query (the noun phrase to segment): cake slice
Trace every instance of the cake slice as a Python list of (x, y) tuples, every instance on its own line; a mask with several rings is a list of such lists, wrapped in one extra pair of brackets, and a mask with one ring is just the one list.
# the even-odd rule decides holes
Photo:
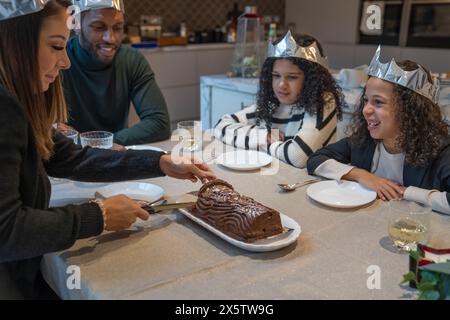
[(223, 233), (237, 240), (249, 243), (282, 233), (283, 231), (279, 212), (261, 204), (249, 197), (241, 195), (228, 183), (219, 179), (205, 183), (199, 191), (197, 203), (191, 211), (193, 215), (201, 219)]

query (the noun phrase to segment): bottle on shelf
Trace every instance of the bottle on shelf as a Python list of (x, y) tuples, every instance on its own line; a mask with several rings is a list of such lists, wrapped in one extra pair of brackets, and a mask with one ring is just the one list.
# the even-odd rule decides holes
[(277, 38), (277, 24), (275, 23), (271, 23), (269, 27), (268, 38), (268, 39), (272, 44)]
[(236, 1), (233, 6), (233, 10), (229, 11), (227, 14), (227, 21), (225, 26), (226, 30), (226, 41), (229, 43), (234, 43), (236, 42), (237, 22), (239, 17), (242, 13), (239, 9), (238, 4)]

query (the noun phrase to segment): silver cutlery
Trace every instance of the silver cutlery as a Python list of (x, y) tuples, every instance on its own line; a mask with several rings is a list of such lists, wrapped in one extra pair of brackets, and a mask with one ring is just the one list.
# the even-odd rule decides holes
[(314, 178), (316, 179), (312, 179), (297, 183), (291, 184), (278, 184), (278, 185), (282, 190), (287, 191), (292, 191), (302, 186), (303, 186), (317, 182), (321, 181), (323, 179), (319, 178)]

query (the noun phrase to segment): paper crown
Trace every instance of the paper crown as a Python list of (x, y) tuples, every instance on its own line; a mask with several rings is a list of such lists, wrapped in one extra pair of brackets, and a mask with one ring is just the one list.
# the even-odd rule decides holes
[[(4, 20), (37, 12), (43, 9), (48, 0), (0, 0), (0, 21)], [(114, 8), (119, 11), (125, 12), (123, 0), (73, 0), (72, 2), (74, 5), (79, 7), (81, 12), (93, 9), (110, 8)]]
[(281, 58), (288, 57), (295, 57), (302, 58), (309, 61), (319, 64), (328, 69), (328, 65), (326, 57), (322, 57), (322, 56), (316, 42), (315, 41), (310, 45), (306, 47), (302, 47), (297, 44), (290, 31), (288, 31), (284, 38), (280, 42), (275, 45), (269, 41), (268, 48), (268, 57), (277, 57)]
[(394, 59), (387, 63), (382, 63), (379, 61), (381, 52), (381, 46), (378, 47), (368, 68), (368, 75), (376, 77), (389, 82), (394, 83), (407, 88), (431, 100), (432, 102), (437, 103), (438, 101), (439, 81), (435, 78), (432, 83), (428, 79), (428, 74), (422, 66), (418, 65), (419, 66), (416, 70), (410, 71), (406, 71), (397, 65)]
[(80, 7), (81, 11), (81, 12), (93, 9), (112, 8), (114, 8), (119, 11), (124, 12), (125, 12), (125, 10), (123, 0), (72, 0), (73, 4)]
[(48, 0), (2, 0), (0, 3), (0, 21), (37, 12), (44, 8), (45, 4)]

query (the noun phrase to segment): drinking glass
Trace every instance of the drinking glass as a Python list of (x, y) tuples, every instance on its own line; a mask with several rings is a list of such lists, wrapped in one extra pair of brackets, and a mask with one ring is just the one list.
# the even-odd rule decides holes
[(78, 132), (75, 130), (59, 130), (59, 132), (60, 132), (68, 138), (72, 139), (76, 145), (78, 142)]
[(395, 247), (401, 251), (407, 252), (417, 250), (417, 244), (427, 244), (429, 239), (430, 216), (431, 212), (431, 207), (426, 204), (422, 204), (407, 200), (390, 200), (388, 206), (389, 206), (388, 229), (389, 238), (393, 241)]
[(201, 145), (201, 121), (189, 120), (191, 121), (184, 121), (178, 122), (177, 126), (177, 130), (179, 138), (179, 142), (181, 143), (183, 150), (189, 151), (191, 152), (195, 151), (199, 149)]
[(80, 139), (82, 147), (89, 146), (95, 148), (107, 149), (111, 149), (113, 145), (113, 133), (105, 131), (92, 131), (88, 132), (85, 132), (80, 134)]

